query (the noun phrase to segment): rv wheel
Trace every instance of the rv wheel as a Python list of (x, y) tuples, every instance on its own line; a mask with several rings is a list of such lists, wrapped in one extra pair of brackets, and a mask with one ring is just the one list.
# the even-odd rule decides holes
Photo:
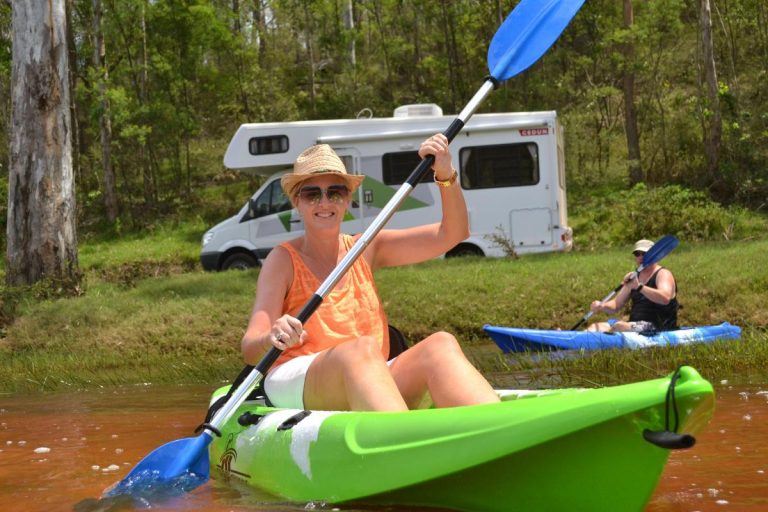
[(478, 247), (474, 245), (470, 244), (460, 244), (446, 253), (446, 257), (456, 257), (479, 256), (484, 256), (483, 251)]
[(238, 252), (230, 255), (224, 261), (221, 266), (221, 270), (246, 270), (258, 266), (259, 264), (258, 260), (252, 254)]

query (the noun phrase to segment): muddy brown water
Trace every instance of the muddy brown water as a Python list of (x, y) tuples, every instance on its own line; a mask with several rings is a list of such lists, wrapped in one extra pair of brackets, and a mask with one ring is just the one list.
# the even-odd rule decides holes
[[(134, 464), (158, 446), (172, 440), (193, 435), (192, 430), (201, 420), (210, 391), (209, 387), (163, 387), (148, 385), (111, 390), (81, 391), (0, 396), (0, 511), (88, 511), (131, 510), (125, 503), (94, 500), (108, 487), (122, 478)], [(717, 387), (717, 410), (707, 429), (697, 436), (698, 442), (691, 450), (673, 452), (657, 489), (646, 512), (768, 511), (768, 386), (732, 386), (720, 383)], [(153, 506), (151, 510), (224, 512), (235, 511), (354, 510), (349, 507), (335, 507), (327, 505), (282, 503), (252, 489), (212, 480), (194, 491), (160, 506)]]

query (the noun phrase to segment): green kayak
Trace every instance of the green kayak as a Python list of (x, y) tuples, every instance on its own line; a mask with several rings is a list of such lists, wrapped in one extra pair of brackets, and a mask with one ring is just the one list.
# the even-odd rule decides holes
[[(358, 503), (444, 507), (458, 510), (487, 511), (546, 511), (550, 510), (641, 511), (653, 494), (671, 449), (689, 447), (695, 442), (691, 434), (699, 432), (710, 419), (714, 405), (713, 387), (692, 368), (683, 367), (669, 377), (607, 388), (527, 391), (498, 391), (504, 400), (498, 404), (394, 413), (306, 411), (269, 408), (258, 400), (245, 402), (224, 426), (209, 447), (213, 478), (242, 480), (281, 499), (295, 502)], [(215, 392), (214, 399), (226, 393), (226, 387)]]

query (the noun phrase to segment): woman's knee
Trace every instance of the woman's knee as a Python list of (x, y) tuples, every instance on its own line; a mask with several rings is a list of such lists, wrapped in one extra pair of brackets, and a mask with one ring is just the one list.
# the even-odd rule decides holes
[(463, 357), (463, 352), (459, 343), (455, 336), (447, 332), (441, 331), (433, 334), (416, 345), (423, 345), (423, 351), (426, 357), (434, 358), (438, 359), (448, 357), (454, 357), (458, 356)]
[(605, 332), (623, 332), (632, 330), (630, 323), (622, 320), (620, 320), (610, 324), (605, 323), (608, 327)]
[(381, 347), (374, 337), (367, 336), (363, 336), (355, 340), (338, 346), (334, 349), (337, 353), (337, 355), (344, 363), (351, 364), (359, 364), (367, 361), (376, 362), (378, 361), (385, 362), (385, 358), (382, 352)]
[(307, 382), (311, 386), (328, 386), (332, 381), (341, 385), (346, 380), (360, 372), (365, 372), (373, 365), (379, 364), (386, 365), (386, 360), (381, 352), (381, 348), (373, 337), (364, 336), (359, 339), (340, 344), (322, 353), (317, 358), (307, 373)]

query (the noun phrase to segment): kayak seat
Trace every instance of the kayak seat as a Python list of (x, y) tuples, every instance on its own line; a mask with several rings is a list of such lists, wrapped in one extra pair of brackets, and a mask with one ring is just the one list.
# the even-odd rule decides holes
[(390, 324), (388, 327), (390, 343), (390, 348), (388, 360), (390, 360), (397, 356), (409, 348), (409, 345), (404, 335), (400, 330)]
[[(198, 433), (210, 422), (214, 415), (229, 399), (234, 391), (252, 371), (254, 366), (247, 365), (240, 373), (233, 382), (227, 394), (217, 399), (210, 407), (203, 422), (194, 431)], [(388, 325), (390, 341), (390, 349), (388, 359), (389, 361), (409, 348), (409, 344), (401, 331), (392, 325)], [(266, 395), (262, 379), (252, 392), (247, 396), (246, 400), (253, 401), (262, 401), (268, 406), (273, 406)]]

